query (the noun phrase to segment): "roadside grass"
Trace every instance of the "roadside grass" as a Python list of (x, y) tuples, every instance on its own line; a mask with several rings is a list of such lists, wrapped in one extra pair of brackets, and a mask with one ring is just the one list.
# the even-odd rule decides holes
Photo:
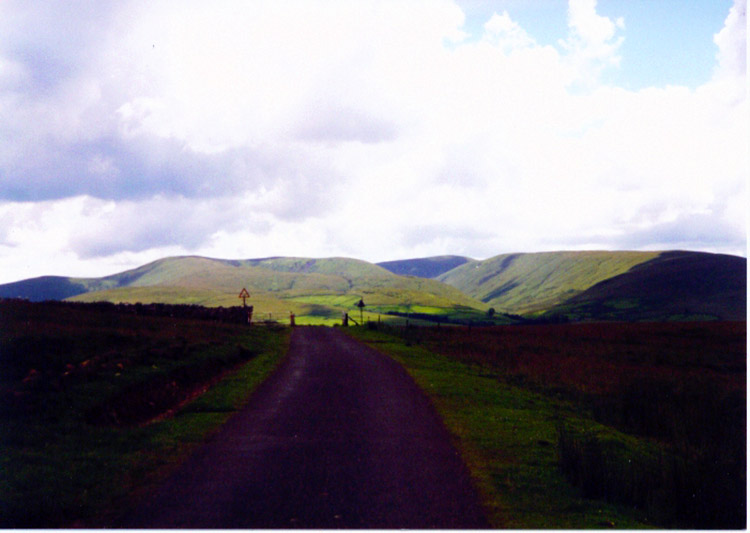
[(583, 497), (580, 490), (569, 484), (560, 469), (557, 449), (558, 433), (562, 423), (586, 433), (595, 433), (620, 444), (625, 453), (649, 453), (648, 445), (593, 421), (588, 414), (573, 403), (503, 383), (498, 376), (479, 364), (462, 362), (435, 353), (373, 328), (349, 328), (348, 333), (386, 353), (401, 363), (435, 404), (474, 478), (493, 527), (532, 529), (545, 528), (566, 529), (616, 527), (630, 529), (651, 527), (643, 512), (635, 509)]
[[(57, 318), (44, 317), (40, 320), (50, 331), (47, 342), (74, 340), (67, 354), (85, 362), (94, 360), (91, 356), (109, 348), (112, 341), (119, 338), (124, 357), (120, 361), (135, 360), (148, 350), (163, 353), (163, 335), (185, 337), (188, 343), (181, 361), (169, 361), (168, 357), (133, 363), (132, 367), (100, 368), (73, 381), (61, 381), (39, 366), (39, 374), (44, 376), (30, 395), (17, 396), (21, 402), (10, 400), (15, 392), (22, 393), (29, 384), (18, 381), (2, 383), (5, 393), (0, 414), (0, 528), (108, 527), (116, 524), (120, 514), (156, 483), (167, 475), (246, 401), (252, 392), (275, 368), (286, 352), (290, 330), (283, 328), (224, 326), (193, 320), (170, 321), (151, 317), (118, 317), (74, 310)], [(86, 412), (111, 398), (130, 384), (144, 381), (169, 371), (185, 361), (233, 360), (239, 346), (253, 354), (245, 363), (228, 367), (212, 387), (169, 417), (139, 425), (93, 424), (86, 421)], [(136, 347), (128, 346), (132, 339), (139, 339)], [(51, 360), (53, 370), (59, 365)]]
[[(444, 327), (440, 328), (379, 328), (400, 337), (401, 344), (414, 346), (476, 369), (476, 374), (496, 378), (498, 388), (511, 386), (539, 394), (557, 406), (567, 401), (575, 416), (560, 416), (555, 441), (559, 471), (588, 499), (605, 500), (638, 509), (649, 521), (664, 527), (740, 529), (746, 525), (746, 322), (666, 323), (600, 323), (565, 325), (505, 326), (485, 328)], [(497, 440), (495, 449), (506, 449), (505, 443)]]

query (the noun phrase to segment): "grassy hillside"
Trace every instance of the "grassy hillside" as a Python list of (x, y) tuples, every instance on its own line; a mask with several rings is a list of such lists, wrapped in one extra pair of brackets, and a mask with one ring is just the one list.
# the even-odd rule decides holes
[(550, 310), (547, 315), (562, 315), (574, 320), (590, 319), (658, 321), (669, 320), (746, 320), (746, 285), (747, 263), (745, 258), (727, 255), (689, 252), (666, 252), (653, 259), (635, 266), (627, 272), (603, 281)]
[(378, 265), (397, 275), (406, 275), (427, 278), (435, 278), (468, 262), (473, 262), (474, 260), (466, 257), (449, 255), (424, 258), (392, 261), (378, 263)]
[(636, 265), (657, 257), (659, 252), (561, 252), (505, 254), (482, 261), (467, 263), (440, 276), (436, 279), (455, 287), (465, 293), (494, 307), (499, 311), (520, 314), (538, 313), (563, 302), (602, 281), (626, 272)]

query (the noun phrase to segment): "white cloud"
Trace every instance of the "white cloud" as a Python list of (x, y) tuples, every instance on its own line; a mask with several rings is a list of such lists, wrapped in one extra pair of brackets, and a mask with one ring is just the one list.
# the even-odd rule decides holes
[(158, 196), (144, 201), (104, 202), (92, 199), (87, 199), (85, 223), (74, 229), (69, 248), (82, 258), (98, 257), (112, 255), (122, 251), (135, 252), (164, 247), (179, 243), (184, 250), (195, 250), (209, 241), (212, 234), (221, 228), (234, 229), (240, 226), (239, 212), (227, 200), (191, 201), (181, 197), (165, 198)]
[[(120, 265), (173, 253), (201, 253), (222, 257), (282, 255), (352, 255), (375, 261), (449, 252), (484, 257), (503, 252), (561, 248), (683, 245), (744, 253), (744, 208), (747, 204), (748, 153), (744, 2), (738, 0), (715, 38), (718, 49), (715, 78), (695, 90), (673, 86), (632, 91), (605, 84), (607, 70), (618, 67), (627, 21), (600, 16), (594, 0), (570, 0), (567, 38), (556, 46), (541, 46), (505, 11), (486, 20), (483, 39), (465, 41), (462, 12), (450, 1), (368, 2), (225, 2), (208, 4), (196, 2), (138, 2), (118, 4), (83, 3), (81, 19), (54, 9), (64, 26), (35, 24), (47, 4), (0, 4), (0, 88), (0, 255), (7, 282), (44, 269), (43, 256), (60, 257), (59, 265)], [(677, 239), (681, 226), (691, 238)]]
[(747, 67), (746, 61), (747, 45), (747, 37), (746, 0), (736, 0), (727, 17), (723, 29), (714, 36), (714, 41), (718, 48), (717, 58), (718, 62), (717, 73), (719, 77), (726, 76), (745, 76)]
[(535, 45), (534, 39), (510, 17), (506, 10), (502, 15), (495, 14), (484, 24), (485, 34), (484, 38), (496, 46), (500, 46), (503, 50), (511, 51), (517, 49), (521, 49)]
[(620, 18), (614, 21), (606, 17), (598, 15), (596, 11), (597, 0), (569, 0), (568, 13), (568, 22), (569, 34), (566, 40), (560, 42), (561, 47), (567, 51), (565, 59), (577, 76), (577, 81), (584, 87), (589, 87), (597, 83), (602, 72), (609, 67), (615, 67), (619, 65), (621, 58), (619, 51), (624, 38), (617, 36), (617, 31), (625, 28), (624, 20)]

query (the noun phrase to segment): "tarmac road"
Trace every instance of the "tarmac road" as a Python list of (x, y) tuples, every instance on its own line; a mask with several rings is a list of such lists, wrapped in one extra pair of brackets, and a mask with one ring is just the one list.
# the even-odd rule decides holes
[(133, 528), (303, 528), (330, 529), (337, 528), (484, 529), (489, 528), (467, 472), (431, 404), (399, 364), (331, 328), (303, 327), (294, 329), (288, 356), (278, 370), (258, 389), (245, 409), (236, 414), (170, 478), (134, 510), (120, 527)]

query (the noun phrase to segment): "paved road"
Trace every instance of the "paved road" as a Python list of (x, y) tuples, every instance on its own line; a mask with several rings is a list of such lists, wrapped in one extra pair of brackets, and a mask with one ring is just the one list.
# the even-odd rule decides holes
[(256, 392), (248, 406), (232, 418), (221, 430), (120, 525), (131, 528), (408, 528), (488, 528), (466, 470), (449, 441), (448, 434), (424, 395), (398, 364), (332, 328), (295, 328), (287, 360)]

